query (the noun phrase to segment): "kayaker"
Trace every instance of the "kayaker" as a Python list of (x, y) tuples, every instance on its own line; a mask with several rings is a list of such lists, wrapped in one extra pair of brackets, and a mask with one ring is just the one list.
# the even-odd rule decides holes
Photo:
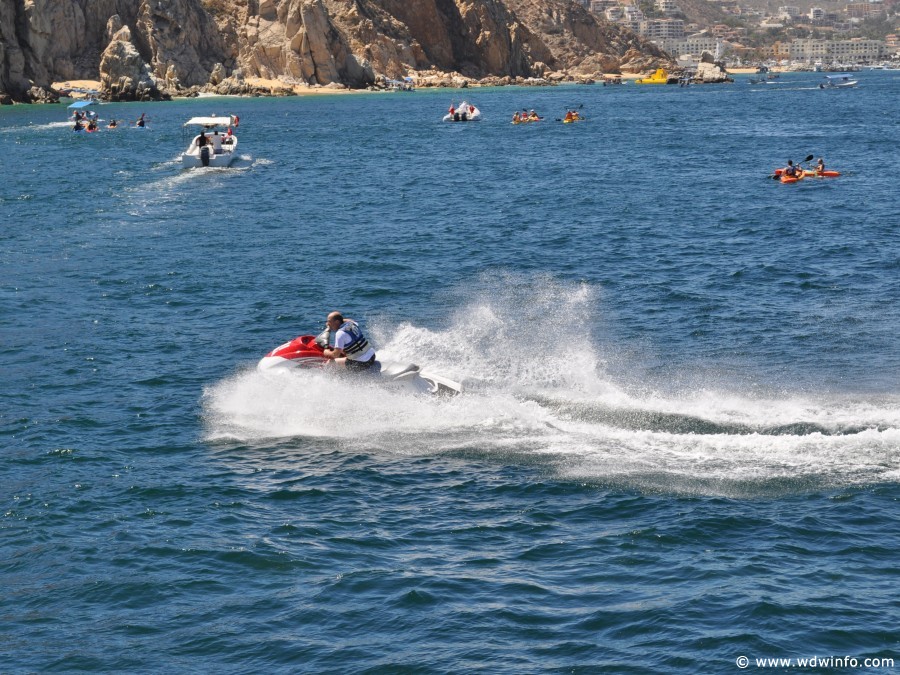
[(141, 113), (140, 117), (136, 122), (136, 126), (141, 127), (145, 127), (145, 113)]
[(327, 316), (326, 323), (327, 328), (334, 336), (334, 346), (325, 348), (323, 353), (326, 358), (333, 360), (336, 365), (344, 367), (349, 371), (362, 371), (371, 368), (375, 363), (376, 354), (356, 322), (351, 319), (345, 319), (339, 311), (333, 311)]
[(787, 166), (783, 169), (782, 174), (788, 176), (792, 176), (792, 177), (796, 175), (796, 167), (794, 167), (792, 160), (788, 160)]
[(117, 122), (115, 119), (111, 119), (108, 125), (108, 128), (113, 129), (111, 128), (116, 128), (118, 123)]
[(823, 176), (825, 169), (823, 158), (820, 157), (817, 162), (815, 170), (817, 176)]
[(518, 111), (515, 111), (512, 120), (512, 124), (516, 124), (520, 122), (520, 116)]

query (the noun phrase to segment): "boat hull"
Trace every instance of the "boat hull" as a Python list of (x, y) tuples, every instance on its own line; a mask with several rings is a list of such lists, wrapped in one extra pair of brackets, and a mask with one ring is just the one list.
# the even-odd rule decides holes
[(196, 144), (196, 138), (192, 143), (188, 150), (182, 154), (182, 163), (185, 168), (194, 168), (206, 166), (217, 168), (230, 166), (235, 156), (238, 142), (236, 137), (232, 136), (232, 142), (226, 145), (224, 143), (220, 154), (215, 154), (211, 146), (204, 146), (208, 149), (208, 156), (204, 157), (204, 148), (198, 148)]

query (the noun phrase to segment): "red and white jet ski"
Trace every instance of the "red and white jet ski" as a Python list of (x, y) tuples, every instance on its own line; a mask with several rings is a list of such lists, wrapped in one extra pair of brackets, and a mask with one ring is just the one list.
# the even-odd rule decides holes
[[(311, 368), (324, 368), (328, 361), (323, 352), (328, 340), (327, 331), (319, 336), (302, 335), (276, 348), (264, 356), (257, 365), (259, 371), (272, 371)], [(446, 395), (456, 395), (462, 391), (462, 384), (411, 364), (377, 360), (370, 372), (386, 381), (403, 384), (418, 393), (424, 393)]]

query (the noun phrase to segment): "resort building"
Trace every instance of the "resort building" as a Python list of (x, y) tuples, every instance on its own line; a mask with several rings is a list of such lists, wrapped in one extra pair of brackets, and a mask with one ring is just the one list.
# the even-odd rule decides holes
[(698, 60), (704, 51), (714, 55), (724, 55), (730, 51), (730, 45), (727, 43), (705, 34), (701, 34), (681, 39), (665, 38), (653, 40), (655, 44), (670, 54), (678, 56), (689, 54), (693, 59)]
[(777, 17), (785, 19), (792, 19), (801, 15), (799, 7), (795, 6), (782, 6), (778, 8)]
[(680, 19), (647, 19), (640, 22), (640, 26), (639, 33), (651, 40), (656, 40), (670, 38), (676, 39), (685, 37), (684, 21)]
[(790, 43), (790, 59), (794, 61), (812, 63), (818, 61), (825, 63), (864, 63), (880, 61), (888, 55), (888, 51), (885, 41), (857, 38), (846, 40), (795, 39)]
[(846, 10), (847, 15), (851, 18), (867, 19), (872, 18), (879, 18), (885, 16), (885, 8), (883, 3), (874, 3), (866, 2), (864, 3), (852, 3), (847, 5)]

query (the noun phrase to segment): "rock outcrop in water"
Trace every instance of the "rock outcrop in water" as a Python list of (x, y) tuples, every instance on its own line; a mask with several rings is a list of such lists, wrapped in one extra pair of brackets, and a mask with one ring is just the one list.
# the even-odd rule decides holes
[(266, 0), (0, 0), (0, 96), (7, 100), (30, 101), (53, 99), (50, 84), (58, 80), (99, 79), (105, 98), (137, 100), (208, 91), (220, 93), (254, 93), (250, 78), (282, 81), (286, 87), (294, 85), (363, 88), (386, 78), (412, 76), (424, 84), (456, 84), (486, 79), (491, 83), (521, 82), (527, 78), (578, 79), (623, 69), (637, 71), (668, 64), (666, 55), (631, 32), (602, 21), (576, 3), (557, 0)]

